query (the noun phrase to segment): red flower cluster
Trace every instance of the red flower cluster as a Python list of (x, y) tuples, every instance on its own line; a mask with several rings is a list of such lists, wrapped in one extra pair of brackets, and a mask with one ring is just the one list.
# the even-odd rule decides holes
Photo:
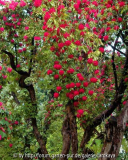
[(69, 74), (70, 74), (74, 73), (74, 69), (72, 68), (71, 68), (66, 72)]
[(77, 116), (76, 114), (77, 118), (79, 118), (83, 115), (84, 111), (83, 109), (79, 109), (78, 111), (77, 109)]
[(97, 78), (92, 77), (91, 79), (90, 77), (90, 81), (94, 83), (98, 82), (97, 81)]
[(36, 7), (40, 7), (42, 3), (42, 0), (34, 0), (34, 6)]

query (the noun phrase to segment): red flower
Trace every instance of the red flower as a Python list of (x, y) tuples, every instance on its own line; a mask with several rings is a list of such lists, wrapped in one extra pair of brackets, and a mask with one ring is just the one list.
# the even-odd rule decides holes
[(73, 99), (74, 97), (74, 95), (70, 93), (69, 95), (69, 99)]
[(50, 18), (52, 16), (48, 13), (50, 12), (46, 12), (44, 16), (44, 20), (47, 22)]
[(68, 89), (70, 89), (70, 84), (67, 84), (66, 87)]
[(12, 38), (11, 43), (14, 43), (14, 40)]
[(2, 28), (1, 26), (0, 31), (3, 32), (4, 30), (3, 26)]
[(91, 90), (89, 90), (88, 94), (91, 95), (93, 95), (94, 92)]
[(75, 92), (74, 90), (74, 96), (80, 95), (78, 94), (80, 93), (76, 90)]
[(65, 44), (62, 42), (58, 44), (59, 49), (60, 48), (64, 47)]
[(80, 76), (79, 79), (81, 81), (85, 80), (84, 79), (84, 77)]
[(47, 33), (46, 31), (44, 34), (44, 37), (48, 37), (49, 35), (48, 31)]
[(82, 116), (79, 114), (77, 114), (76, 117), (79, 118)]
[(63, 34), (64, 38), (66, 38), (70, 36), (70, 34), (66, 33)]
[(84, 93), (86, 91), (82, 88), (80, 88), (79, 91), (79, 93)]
[(71, 60), (74, 56), (75, 55), (71, 54), (67, 56), (69, 57), (67, 58), (71, 58)]
[(10, 68), (7, 68), (7, 70), (10, 74), (12, 72), (12, 68), (8, 67)]
[(125, 78), (124, 81), (127, 82), (128, 82), (128, 78)]
[(0, 72), (2, 70), (2, 66), (0, 66)]
[(77, 75), (78, 78), (82, 76), (81, 72), (80, 74), (79, 72)]
[(18, 125), (19, 122), (17, 121), (15, 121), (14, 124)]
[(104, 53), (104, 49), (105, 48), (101, 47), (99, 49), (100, 52)]
[(92, 4), (96, 6), (98, 6), (98, 5), (97, 1), (93, 1)]
[(25, 35), (24, 38), (26, 41), (28, 38), (28, 36)]
[(54, 79), (59, 79), (59, 75), (57, 73), (55, 76), (54, 74)]
[(71, 82), (70, 84), (70, 88), (74, 88), (75, 87), (75, 83)]
[(83, 109), (79, 109), (78, 111), (77, 109), (77, 113), (80, 115), (83, 115), (84, 111)]
[(55, 69), (59, 70), (63, 67), (59, 64), (55, 64), (54, 67)]
[(74, 106), (77, 107), (79, 103), (77, 100), (75, 103), (74, 101)]
[(22, 7), (26, 6), (26, 2), (25, 2), (22, 0), (20, 2), (20, 7)]
[(79, 9), (79, 4), (74, 4), (74, 7), (76, 11)]
[(109, 37), (108, 35), (107, 35), (103, 37), (104, 41), (107, 41)]
[(63, 69), (62, 71), (61, 69), (59, 72), (60, 75), (63, 75), (64, 73)]
[(98, 61), (93, 61), (93, 65), (95, 66), (98, 66)]
[(41, 37), (36, 36), (35, 35), (34, 40), (41, 40)]
[(48, 70), (47, 73), (49, 75), (53, 73), (53, 71), (52, 70)]
[(74, 69), (72, 68), (71, 68), (66, 72), (69, 74), (70, 74), (74, 73)]
[(119, 28), (120, 27), (116, 25), (115, 27), (114, 25), (114, 30), (118, 30)]
[(55, 12), (55, 8), (53, 7), (49, 9), (49, 13), (51, 14)]
[(94, 73), (94, 74), (98, 74), (99, 72), (99, 70), (95, 70)]
[(34, 0), (34, 6), (37, 7), (41, 6), (42, 2), (42, 0)]
[(83, 85), (85, 87), (89, 86), (88, 85), (88, 82), (84, 82)]
[(83, 24), (79, 24), (78, 28), (80, 29), (78, 30), (83, 30), (84, 29), (84, 25)]
[(62, 89), (62, 87), (61, 86), (57, 86), (56, 89), (59, 93)]
[(4, 103), (0, 102), (0, 106), (4, 105), (2, 104)]
[(59, 93), (54, 93), (54, 98), (58, 98), (59, 97)]
[(13, 145), (14, 144), (9, 144), (10, 149)]
[(82, 98), (83, 101), (86, 101), (87, 99), (86, 95), (85, 97), (84, 95)]
[(68, 46), (72, 45), (71, 44), (71, 42), (72, 41), (69, 40), (65, 41), (65, 45)]
[(124, 100), (123, 105), (125, 105), (127, 101), (125, 101)]
[(2, 85), (0, 85), (0, 89), (2, 89)]
[(121, 7), (125, 6), (125, 2), (121, 1), (123, 2), (120, 2), (118, 3), (120, 7)]
[(87, 63), (89, 64), (93, 63), (93, 59), (92, 58), (88, 58)]
[(90, 77), (90, 81), (94, 83), (98, 82), (97, 81), (97, 79), (92, 77), (91, 79)]
[(106, 29), (107, 33), (111, 28), (109, 27), (107, 27)]
[(118, 17), (118, 22), (122, 22), (123, 19), (120, 17)]
[(81, 44), (82, 43), (78, 40), (74, 42), (77, 46), (80, 46)]
[(18, 65), (15, 67), (20, 68), (21, 67), (20, 64), (16, 64)]
[(81, 83), (76, 83), (76, 87), (80, 87), (81, 85)]

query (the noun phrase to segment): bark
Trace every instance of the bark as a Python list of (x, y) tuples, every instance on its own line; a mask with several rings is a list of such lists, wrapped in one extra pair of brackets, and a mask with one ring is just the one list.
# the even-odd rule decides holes
[[(70, 128), (69, 119), (68, 115), (67, 114), (63, 123), (62, 133), (63, 137), (63, 146), (61, 154), (63, 155), (67, 155), (69, 153), (71, 142)], [(64, 158), (60, 158), (60, 160), (67, 160), (67, 157), (62, 157)]]
[[(68, 154), (70, 149), (70, 144), (72, 148), (72, 153), (73, 155), (77, 154), (78, 148), (77, 130), (76, 118), (75, 114), (75, 110), (73, 104), (72, 104), (69, 102), (66, 107), (66, 112), (67, 114), (63, 124), (62, 134), (63, 136), (63, 145), (62, 154), (65, 154), (65, 158), (61, 158), (61, 160), (65, 160), (67, 159), (66, 155)], [(74, 155), (72, 158), (73, 160), (77, 160), (77, 157), (76, 159)]]
[[(113, 160), (117, 160), (116, 159), (118, 156), (121, 145), (121, 144), (123, 137), (126, 126), (126, 125), (128, 118), (128, 101), (118, 117), (114, 119), (116, 119), (117, 120), (111, 119), (110, 119), (108, 124), (106, 126), (106, 136), (104, 144), (102, 150), (101, 154), (115, 156), (113, 159)], [(99, 160), (108, 160), (111, 158), (109, 157), (100, 157)]]
[(84, 147), (86, 143), (90, 140), (90, 138), (93, 134), (94, 129), (95, 129), (93, 125), (91, 125), (87, 127), (84, 132), (83, 138), (81, 142), (80, 148), (83, 150), (83, 154), (86, 154), (86, 150), (87, 151)]
[[(38, 141), (42, 154), (43, 154), (48, 157), (43, 158), (46, 160), (51, 160), (51, 159), (48, 155), (48, 153), (46, 147), (45, 140), (44, 142), (43, 138), (40, 133), (38, 129), (37, 122), (36, 118), (31, 118), (33, 130), (33, 132), (37, 141)], [(37, 112), (36, 100), (34, 87), (33, 86), (32, 84), (28, 86), (27, 87), (24, 81), (26, 78), (26, 76), (21, 76), (20, 81), (19, 79), (19, 83), (20, 87), (25, 88), (28, 90), (31, 100), (33, 107), (34, 107), (36, 108), (36, 112)]]
[[(26, 135), (25, 137), (25, 141), (24, 152), (27, 147), (30, 149), (30, 144), (28, 139)], [(31, 160), (31, 158), (28, 158), (28, 157), (24, 155), (23, 160)]]
[(45, 160), (51, 160), (51, 159), (48, 155), (48, 152), (47, 151), (45, 142), (44, 142), (42, 137), (38, 129), (37, 124), (36, 118), (32, 118), (31, 121), (32, 119), (33, 134), (34, 132), (35, 137), (37, 140), (39, 144), (40, 148), (40, 149), (43, 155), (44, 154), (46, 156), (47, 156), (49, 157), (45, 157)]
[(11, 93), (13, 97), (15, 102), (16, 102), (16, 104), (20, 105), (20, 102), (17, 97), (15, 93), (15, 92), (12, 91)]

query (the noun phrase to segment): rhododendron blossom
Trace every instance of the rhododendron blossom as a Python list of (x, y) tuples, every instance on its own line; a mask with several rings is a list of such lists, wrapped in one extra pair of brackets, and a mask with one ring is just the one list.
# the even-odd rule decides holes
[(47, 73), (49, 75), (53, 73), (53, 71), (52, 70), (48, 70)]
[(54, 98), (58, 98), (59, 97), (59, 93), (54, 93)]
[(7, 68), (7, 70), (10, 74), (12, 72), (12, 68), (8, 67), (10, 68)]
[(25, 2), (22, 0), (20, 2), (20, 7), (22, 7), (26, 6), (26, 2)]
[(2, 26), (0, 29), (0, 32), (3, 32), (4, 30), (4, 28)]
[(98, 82), (97, 81), (97, 79), (92, 77), (91, 79), (90, 77), (90, 81), (94, 83)]
[(36, 7), (40, 7), (42, 3), (42, 0), (34, 0), (34, 6)]
[(4, 103), (0, 102), (0, 106), (4, 105), (2, 104)]
[(44, 20), (47, 22), (50, 18), (51, 16), (49, 12), (46, 12), (44, 16)]
[(36, 36), (35, 35), (34, 40), (41, 40), (41, 37)]
[(89, 90), (88, 94), (91, 95), (93, 95), (94, 92), (91, 90)]
[(0, 66), (0, 72), (2, 70), (2, 66)]

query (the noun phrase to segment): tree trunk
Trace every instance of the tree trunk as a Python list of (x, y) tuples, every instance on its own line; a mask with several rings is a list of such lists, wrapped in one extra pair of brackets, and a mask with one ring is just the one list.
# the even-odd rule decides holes
[(44, 142), (42, 137), (39, 131), (38, 130), (36, 119), (37, 118), (33, 118), (31, 119), (32, 121), (33, 132), (35, 136), (35, 137), (39, 144), (41, 152), (43, 153), (41, 154), (45, 154), (43, 155), (48, 157), (45, 157), (45, 160), (50, 160), (52, 159), (48, 156), (48, 152), (47, 151), (45, 142)]
[[(45, 140), (44, 142), (43, 138), (40, 133), (37, 125), (37, 121), (36, 118), (31, 118), (31, 122), (32, 122), (31, 124), (33, 128), (33, 132), (37, 141), (38, 141), (40, 148), (40, 149), (42, 153), (43, 155), (44, 153), (44, 159), (47, 160), (51, 160), (51, 159), (48, 154), (46, 147)], [(32, 84), (28, 86), (26, 85), (24, 81), (28, 76), (23, 75), (23, 76), (20, 77), (19, 84), (20, 87), (25, 88), (28, 90), (32, 105), (33, 109), (34, 107), (34, 112), (37, 113), (37, 108), (36, 99), (35, 92), (34, 88)]]
[[(111, 117), (108, 124), (106, 124), (106, 136), (104, 144), (102, 150), (101, 154), (107, 155), (105, 156), (107, 157), (100, 157), (99, 160), (109, 160), (111, 157), (113, 160), (117, 160), (116, 159), (118, 156), (121, 145), (121, 144), (123, 137), (126, 126), (126, 125), (128, 118), (128, 101), (118, 117), (117, 118), (112, 120), (112, 119)], [(110, 158), (109, 156), (110, 154)]]
[(84, 133), (80, 146), (80, 147), (83, 151), (83, 155), (84, 154), (88, 153), (86, 152), (85, 145), (90, 139), (93, 134), (93, 132), (95, 128), (94, 126), (89, 126), (85, 129)]
[[(76, 118), (75, 114), (75, 110), (73, 104), (72, 104), (69, 102), (66, 107), (66, 112), (67, 114), (63, 124), (62, 134), (63, 136), (63, 145), (62, 154), (65, 154), (65, 158), (61, 158), (61, 160), (65, 160), (69, 158), (66, 156), (69, 152), (70, 148), (70, 144), (72, 147), (72, 155), (73, 155), (77, 154), (78, 148), (77, 130)], [(77, 160), (77, 157), (76, 159), (74, 155), (72, 158), (73, 160)]]
[[(70, 129), (69, 118), (67, 114), (63, 123), (62, 133), (63, 137), (63, 146), (61, 154), (64, 155), (66, 155), (69, 153), (71, 141)], [(65, 158), (64, 156), (61, 158), (60, 156), (60, 160), (67, 160), (67, 156)]]

